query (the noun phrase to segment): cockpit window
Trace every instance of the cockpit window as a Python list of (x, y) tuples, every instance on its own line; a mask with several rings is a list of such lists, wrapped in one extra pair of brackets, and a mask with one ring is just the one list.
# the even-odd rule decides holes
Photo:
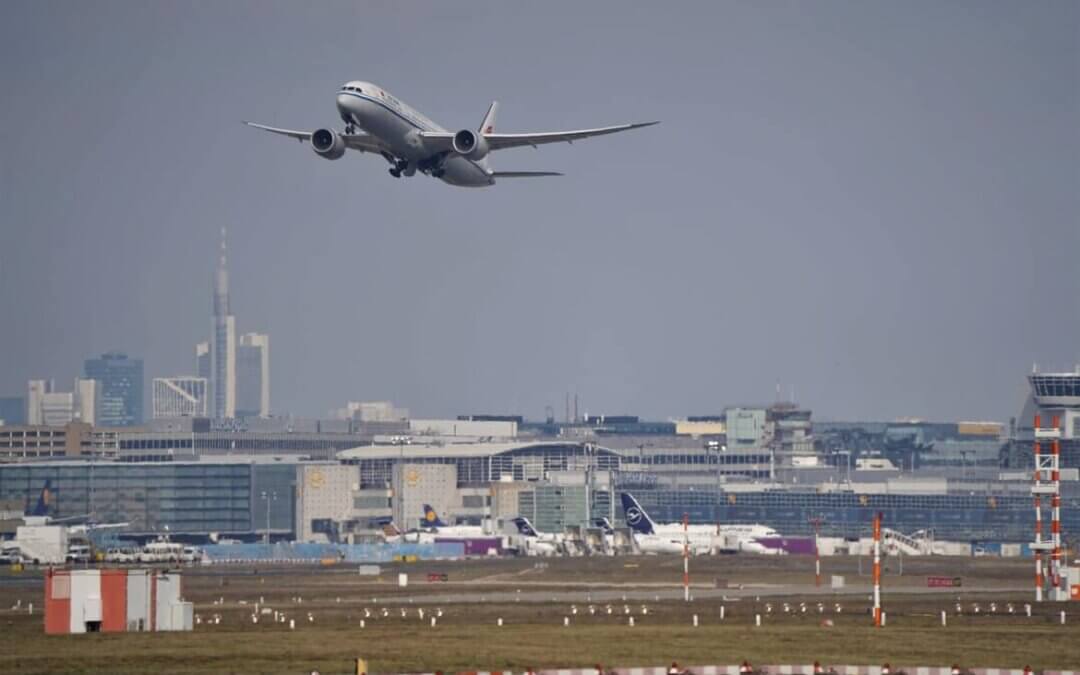
[(358, 93), (362, 93), (360, 88), (359, 87), (349, 86), (345, 86), (342, 88), (346, 91), (353, 91)]

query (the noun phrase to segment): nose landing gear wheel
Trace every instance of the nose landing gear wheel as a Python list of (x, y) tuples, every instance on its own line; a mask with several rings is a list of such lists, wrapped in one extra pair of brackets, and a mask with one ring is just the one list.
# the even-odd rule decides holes
[(389, 169), (389, 173), (396, 178), (400, 178), (402, 174), (401, 175), (401, 171), (397, 168), (395, 167)]

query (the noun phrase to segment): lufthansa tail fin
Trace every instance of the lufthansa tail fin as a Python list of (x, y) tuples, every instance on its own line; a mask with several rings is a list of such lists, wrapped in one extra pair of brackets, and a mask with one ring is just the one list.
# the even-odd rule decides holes
[(528, 519), (522, 516), (520, 516), (513, 519), (513, 521), (521, 535), (528, 537), (537, 537), (538, 534), (531, 524)]
[(489, 107), (478, 130), (482, 134), (490, 134), (494, 133), (498, 108), (498, 101), (493, 101)]
[(439, 517), (435, 510), (428, 504), (423, 504), (423, 511), (424, 515), (422, 521), (422, 525), (428, 527), (445, 527), (446, 525)]
[(46, 480), (39, 494), (38, 500), (34, 508), (29, 515), (34, 516), (48, 516), (51, 502), (51, 480)]
[(654, 523), (645, 511), (633, 496), (629, 493), (621, 493), (621, 499), (627, 524), (636, 532), (643, 534), (655, 534)]
[(599, 518), (594, 518), (593, 523), (594, 526), (603, 530), (605, 534), (610, 534), (614, 532), (614, 528), (608, 518), (604, 517), (597, 517)]

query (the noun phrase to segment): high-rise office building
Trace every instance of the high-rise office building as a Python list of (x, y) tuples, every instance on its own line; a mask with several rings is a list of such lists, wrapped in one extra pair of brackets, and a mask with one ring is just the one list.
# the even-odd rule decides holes
[(180, 376), (180, 377), (153, 378), (153, 415), (154, 419), (180, 417), (205, 417), (208, 413), (208, 381), (201, 377)]
[(12, 426), (26, 424), (26, 402), (24, 398), (20, 397), (0, 397), (0, 423)]
[(104, 354), (99, 358), (87, 359), (84, 363), (84, 375), (86, 379), (95, 380), (99, 383), (97, 390), (97, 425), (107, 427), (126, 427), (142, 425), (144, 407), (143, 403), (144, 393), (143, 363), (142, 359), (132, 359), (122, 353), (113, 352)]
[(236, 416), (241, 417), (268, 417), (270, 413), (269, 342), (269, 336), (264, 334), (249, 333), (241, 336), (237, 352)]
[(93, 425), (97, 423), (99, 396), (98, 381), (85, 379), (76, 379), (73, 392), (56, 392), (52, 380), (29, 380), (28, 385), (28, 394), (27, 423), (31, 425), (63, 426), (74, 421), (80, 421)]
[(210, 348), (210, 344), (207, 340), (196, 344), (195, 348), (196, 366), (196, 375), (207, 380), (208, 384), (211, 379)]
[[(93, 379), (76, 379), (74, 391), (74, 417), (71, 421), (81, 421), (92, 426), (100, 424), (100, 413), (102, 402), (100, 381)], [(141, 414), (141, 399), (140, 401), (140, 416)], [(140, 386), (140, 398), (141, 396), (141, 384)]]
[(215, 277), (210, 347), (210, 359), (212, 416), (219, 419), (236, 417), (236, 344), (235, 317), (230, 313), (228, 281), (226, 233), (223, 227), (220, 255)]
[(28, 385), (27, 408), (27, 425), (39, 425), (43, 424), (42, 417), (42, 408), (45, 394), (51, 391), (51, 381), (41, 380), (29, 380)]

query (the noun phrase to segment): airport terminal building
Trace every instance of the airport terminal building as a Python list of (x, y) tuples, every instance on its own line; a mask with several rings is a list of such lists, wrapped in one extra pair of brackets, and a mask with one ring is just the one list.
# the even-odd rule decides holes
[[(392, 521), (402, 531), (420, 526), (424, 504), (431, 505), (446, 523), (493, 524), (522, 513), (541, 531), (558, 532), (603, 517), (621, 525), (620, 492), (632, 492), (658, 522), (677, 522), (686, 514), (693, 523), (767, 524), (786, 535), (812, 535), (816, 522), (822, 534), (853, 538), (867, 535), (873, 513), (883, 512), (886, 526), (901, 532), (932, 531), (935, 538), (956, 541), (1029, 541), (1034, 527), (1030, 487), (1030, 423), (1007, 435), (995, 423), (821, 423), (811, 431), (808, 411), (786, 405), (729, 408), (726, 415), (669, 422), (643, 422), (633, 417), (584, 417), (571, 422), (528, 423), (518, 417), (397, 421), (361, 430), (352, 425), (230, 430), (184, 420), (177, 429), (97, 430), (84, 425), (66, 429), (0, 426), (0, 455), (7, 451), (8, 463), (0, 463), (0, 498), (30, 503), (48, 481), (54, 518), (89, 515), (101, 522), (127, 522), (131, 536), (148, 537), (164, 533), (199, 539), (215, 534), (244, 540), (371, 541)], [(1032, 394), (1020, 418), (1059, 416), (1062, 428), (1062, 524), (1067, 538), (1080, 529), (1080, 374), (1051, 374), (1031, 376)]]

